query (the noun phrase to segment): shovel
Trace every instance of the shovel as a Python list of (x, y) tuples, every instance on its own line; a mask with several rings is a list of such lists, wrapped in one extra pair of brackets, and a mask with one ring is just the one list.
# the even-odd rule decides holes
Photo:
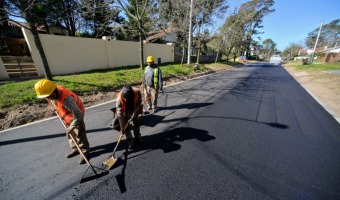
[[(126, 130), (129, 124), (130, 124), (134, 117), (136, 112), (140, 109), (140, 106), (144, 105), (144, 104), (147, 100), (151, 98), (152, 97), (150, 97), (145, 100), (144, 100), (142, 104), (137, 107), (133, 113), (133, 114), (126, 124), (123, 131), (121, 131), (119, 138), (111, 156), (107, 159), (104, 162), (103, 160), (103, 165), (106, 165), (108, 170), (110, 170), (117, 161), (117, 158), (115, 158), (115, 153), (120, 142), (123, 136), (123, 134)], [(111, 110), (113, 110), (112, 108)]]
[[(93, 166), (89, 161), (80, 148), (76, 141), (71, 133), (67, 134), (69, 135), (76, 147), (78, 151), (84, 159), (86, 162), (88, 166), (88, 168), (81, 179), (81, 183), (86, 182), (86, 181), (94, 179), (102, 176), (108, 174), (108, 171), (104, 169), (97, 167)], [(90, 177), (84, 178), (84, 177), (87, 172), (89, 168), (90, 168), (94, 175), (94, 177)], [(59, 119), (62, 123), (65, 129), (67, 128), (65, 124), (62, 120), (57, 112), (55, 111)], [(97, 173), (94, 168), (96, 168), (101, 170), (104, 171), (100, 174)]]

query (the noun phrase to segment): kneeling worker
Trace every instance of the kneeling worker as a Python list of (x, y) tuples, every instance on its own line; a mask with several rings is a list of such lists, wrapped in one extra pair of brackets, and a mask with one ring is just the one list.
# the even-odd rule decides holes
[[(141, 93), (137, 88), (133, 88), (130, 86), (124, 86), (120, 92), (118, 93), (118, 97), (116, 103), (116, 111), (117, 117), (119, 121), (120, 127), (120, 131), (126, 134), (127, 141), (129, 149), (132, 150), (134, 149), (135, 145), (143, 143), (142, 142), (140, 131), (140, 127), (138, 119), (138, 115), (143, 113), (143, 107), (141, 106), (142, 102), (142, 98)], [(134, 139), (131, 133), (131, 128), (129, 124), (125, 130), (125, 127), (131, 117), (133, 117), (132, 120), (133, 125)]]
[[(70, 153), (66, 154), (66, 158), (70, 158), (75, 156), (79, 154), (79, 153), (69, 134), (73, 136), (85, 156), (89, 159), (89, 150), (90, 146), (87, 138), (84, 120), (85, 107), (80, 99), (76, 94), (69, 90), (61, 86), (57, 85), (53, 82), (47, 79), (43, 79), (38, 81), (35, 85), (35, 89), (38, 98), (45, 98), (49, 104), (58, 114), (66, 126), (67, 127), (65, 131), (68, 138), (71, 149), (72, 149)], [(84, 158), (80, 155), (79, 164), (85, 164), (86, 162)]]

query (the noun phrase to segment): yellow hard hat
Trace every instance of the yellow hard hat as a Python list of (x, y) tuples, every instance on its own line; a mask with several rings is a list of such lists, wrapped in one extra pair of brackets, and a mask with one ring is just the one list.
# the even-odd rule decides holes
[(45, 98), (49, 96), (53, 93), (56, 88), (56, 84), (53, 82), (47, 79), (41, 79), (43, 80), (39, 80), (35, 85), (35, 90), (37, 94), (37, 98)]
[(154, 62), (154, 60), (153, 56), (148, 56), (147, 58), (147, 62), (150, 63), (150, 62)]

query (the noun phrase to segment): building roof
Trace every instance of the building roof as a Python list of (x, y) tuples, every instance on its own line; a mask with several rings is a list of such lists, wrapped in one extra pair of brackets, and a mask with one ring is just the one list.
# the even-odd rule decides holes
[(154, 40), (162, 38), (168, 34), (171, 35), (173, 35), (176, 31), (175, 29), (167, 28), (169, 29), (164, 29), (150, 32), (147, 34), (151, 35), (145, 39), (145, 42), (152, 42)]

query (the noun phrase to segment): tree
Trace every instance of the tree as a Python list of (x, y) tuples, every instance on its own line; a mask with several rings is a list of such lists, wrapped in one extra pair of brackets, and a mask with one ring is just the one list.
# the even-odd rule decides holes
[(209, 0), (197, 0), (196, 3), (194, 14), (195, 21), (196, 21), (195, 25), (198, 29), (197, 34), (197, 44), (198, 50), (196, 63), (200, 63), (199, 62), (201, 51), (201, 46), (207, 45), (206, 44), (209, 40), (208, 38), (203, 36), (209, 36), (207, 28), (204, 32), (204, 34), (201, 34), (201, 27), (205, 25), (210, 23), (213, 16), (217, 14), (222, 15), (226, 10), (228, 6), (224, 5), (225, 0), (217, 0), (213, 1)]
[(49, 12), (50, 23), (60, 27), (61, 29), (65, 28), (61, 26), (65, 26), (65, 27), (67, 31), (70, 36), (76, 36), (76, 33), (80, 28), (82, 24), (80, 5), (79, 1), (77, 0), (48, 0)]
[[(324, 24), (322, 27), (318, 42), (317, 47), (322, 47), (326, 46), (330, 47), (335, 45), (340, 36), (340, 19), (335, 19), (337, 20), (334, 20), (328, 24)], [(319, 26), (312, 31), (310, 32), (305, 40), (305, 43), (307, 47), (312, 49), (314, 47), (319, 30)]]
[(276, 50), (276, 43), (271, 39), (267, 39), (262, 42), (262, 48), (260, 52), (263, 56), (264, 59), (269, 59), (272, 54), (273, 56), (273, 54)]
[(290, 60), (291, 60), (296, 56), (298, 55), (299, 50), (303, 49), (303, 46), (299, 44), (295, 43), (291, 43), (288, 47), (286, 47), (282, 54), (283, 56), (284, 57)]
[(144, 21), (147, 19), (151, 19), (151, 17), (149, 18), (146, 17), (149, 16), (153, 15), (156, 11), (156, 5), (154, 0), (142, 0), (138, 1), (128, 0), (127, 1), (117, 0), (117, 2), (120, 7), (126, 15), (131, 23), (131, 27), (128, 27), (132, 30), (137, 30), (140, 44), (140, 65), (141, 71), (143, 74), (144, 68), (144, 63), (143, 44), (143, 40), (147, 37), (145, 37), (148, 29), (147, 28), (152, 21)]
[(16, 17), (24, 18), (28, 23), (34, 39), (34, 41), (39, 53), (42, 60), (43, 65), (45, 74), (45, 77), (50, 80), (53, 80), (49, 67), (46, 56), (42, 47), (42, 46), (38, 33), (37, 27), (42, 24), (43, 24), (45, 19), (41, 18), (41, 13), (43, 13), (45, 8), (44, 7), (44, 6), (41, 2), (33, 0), (24, 1), (20, 0), (5, 0), (4, 9), (6, 10), (7, 14)]
[(251, 0), (241, 5), (239, 9), (235, 11), (232, 15), (228, 17), (223, 27), (222, 34), (224, 34), (226, 38), (226, 45), (228, 46), (227, 50), (228, 54), (233, 49), (234, 53), (237, 52), (237, 54), (243, 54), (240, 52), (246, 52), (249, 56), (249, 50), (250, 46), (253, 41), (254, 36), (261, 33), (257, 30), (263, 26), (261, 24), (264, 17), (270, 13), (276, 10), (269, 8), (273, 6), (274, 2), (273, 0)]
[(182, 55), (181, 64), (183, 64), (184, 63), (185, 51), (188, 42), (189, 24), (190, 1), (172, 0), (160, 0), (158, 1), (159, 5), (159, 22), (158, 26), (163, 29), (168, 25), (166, 24), (172, 24), (176, 31), (177, 40), (180, 45), (182, 49)]
[(220, 26), (219, 32), (221, 35), (219, 36), (221, 45), (221, 49), (223, 49), (223, 54), (225, 54), (227, 58), (228, 58), (230, 54), (235, 55), (240, 55), (242, 50), (241, 48), (244, 46), (244, 35), (245, 35), (243, 26), (244, 26), (242, 18), (239, 17), (238, 12), (236, 9), (233, 14), (229, 16), (221, 27)]
[(113, 23), (120, 23), (124, 20), (118, 15), (120, 11), (116, 8), (111, 8), (110, 5), (111, 1), (109, 0), (83, 0), (81, 5), (82, 9), (82, 15), (87, 23), (87, 25), (90, 29), (94, 37), (99, 38), (103, 36), (109, 36), (113, 35)]
[[(185, 49), (187, 46), (189, 34), (189, 22), (190, 5), (190, 1), (174, 0), (159, 0), (160, 14), (161, 26), (167, 23), (172, 23), (176, 30), (177, 40), (180, 44), (183, 50), (182, 59), (182, 65), (184, 59), (185, 53)], [(198, 50), (200, 51), (202, 46), (207, 45), (201, 41), (208, 42), (210, 39), (203, 37), (210, 35), (207, 28), (203, 27), (212, 23), (212, 18), (218, 14), (223, 15), (227, 7), (226, 4), (227, 1), (223, 0), (211, 1), (213, 0), (193, 0), (192, 24), (193, 24), (191, 32), (194, 33), (196, 29), (196, 38)], [(196, 60), (199, 61), (199, 55)], [(203, 35), (201, 32), (203, 28)], [(200, 53), (198, 51), (198, 56)]]
[(262, 24), (263, 18), (264, 16), (270, 13), (275, 11), (274, 9), (270, 9), (270, 7), (274, 5), (274, 0), (251, 0), (241, 5), (240, 11), (239, 12), (241, 16), (245, 21), (244, 27), (245, 37), (245, 44), (244, 49), (247, 50), (247, 54), (249, 54), (249, 48), (252, 41), (252, 37), (260, 33), (257, 29), (262, 27), (261, 22)]

